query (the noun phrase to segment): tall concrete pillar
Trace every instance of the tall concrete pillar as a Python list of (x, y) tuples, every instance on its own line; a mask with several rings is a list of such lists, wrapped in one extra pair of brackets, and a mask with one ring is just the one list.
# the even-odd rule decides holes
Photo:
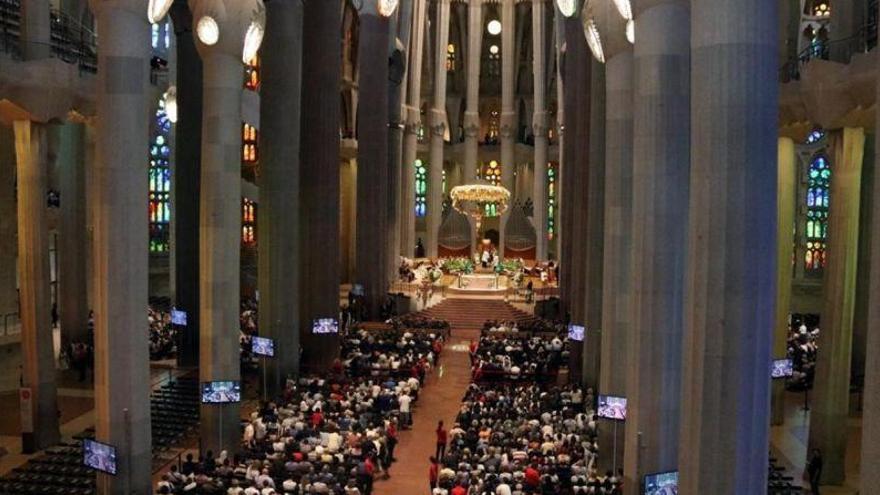
[[(867, 305), (867, 324), (865, 354), (865, 378), (862, 423), (861, 458), (860, 488), (862, 493), (869, 493), (880, 485), (880, 305), (876, 304), (880, 297), (880, 234), (880, 200), (880, 181), (874, 174), (872, 210), (870, 215), (872, 232), (870, 250), (870, 268), (867, 299), (875, 302)], [(875, 171), (880, 170), (880, 157), (875, 143)], [(880, 122), (880, 108), (875, 118)], [(880, 83), (876, 89), (880, 95)]]
[[(633, 53), (631, 47), (624, 47), (619, 53), (611, 54), (606, 63), (606, 94), (605, 139), (606, 167), (605, 171), (604, 244), (603, 256), (604, 268), (602, 287), (601, 349), (599, 390), (604, 394), (626, 397), (626, 376), (629, 365), (627, 351), (629, 335), (632, 330), (631, 279), (632, 246), (633, 160)], [(601, 428), (600, 433), (600, 448), (602, 452), (613, 452), (614, 439), (610, 434), (609, 428)], [(606, 468), (614, 464), (622, 466), (624, 449), (621, 441), (618, 445), (617, 458), (605, 461)]]
[(815, 385), (810, 422), (809, 451), (818, 447), (823, 457), (822, 484), (839, 485), (845, 480), (845, 461), (847, 441), (847, 421), (849, 414), (849, 395), (856, 279), (858, 263), (858, 241), (861, 176), (865, 137), (863, 128), (845, 128), (830, 134), (830, 145), (833, 152), (833, 174), (830, 193), (832, 200), (829, 212), (828, 255), (824, 273), (824, 304), (821, 316), (821, 350), (817, 357)]
[(386, 217), (388, 189), (388, 93), (387, 88), (388, 74), (387, 51), (389, 28), (388, 18), (379, 13), (375, 2), (366, 2), (361, 6), (358, 48), (359, 78), (359, 96), (357, 125), (358, 143), (357, 195), (359, 204), (371, 207), (356, 209), (356, 276), (355, 281), (363, 285), (368, 316), (373, 319), (380, 318), (379, 311), (387, 291), (384, 244), (387, 233)]
[(300, 159), (301, 201), (306, 207), (301, 209), (301, 312), (300, 323), (303, 360), (309, 372), (328, 368), (339, 353), (339, 335), (311, 334), (313, 320), (317, 318), (336, 318), (339, 310), (340, 253), (339, 248), (340, 185), (339, 136), (339, 85), (341, 80), (339, 27), (341, 22), (341, 11), (338, 4), (321, 0), (306, 0), (303, 23), (303, 74), (309, 74), (302, 82), (302, 122), (309, 123), (301, 129)]
[(51, 2), (41, 0), (22, 0), (20, 4), (21, 14), (20, 31), (20, 38), (22, 55), (25, 60), (47, 59), (51, 53), (51, 21), (50, 14)]
[(444, 158), (445, 135), (447, 131), (446, 101), (447, 79), (446, 61), (450, 19), (450, 0), (441, 0), (437, 2), (435, 54), (434, 67), (434, 101), (431, 113), (431, 135), (429, 167), (426, 228), (427, 232), (426, 253), (429, 258), (438, 257), (438, 237), (442, 216), (442, 204), (443, 200), (442, 185)]
[[(482, 0), (469, 0), (468, 27), (467, 34), (468, 38), (467, 65), (466, 107), (463, 121), (465, 134), (463, 173), (464, 184), (471, 184), (475, 182), (477, 174), (478, 146), (480, 132), (479, 99), (482, 36), (483, 32)], [(475, 237), (472, 241), (472, 248), (476, 241)]]
[(545, 56), (546, 51), (545, 42), (545, 3), (540, 0), (532, 0), (533, 72), (533, 92), (534, 108), (533, 121), (534, 147), (534, 187), (532, 195), (533, 203), (533, 215), (532, 219), (536, 234), (536, 260), (547, 260), (547, 188), (548, 136), (548, 113), (546, 109)]
[[(516, 89), (516, 70), (517, 62), (515, 56), (516, 15), (515, 0), (503, 0), (501, 5), (502, 43), (501, 51), (502, 59), (502, 84), (500, 128), (501, 185), (514, 194), (514, 173), (516, 165), (515, 156), (517, 117), (514, 105), (514, 96)], [(499, 254), (503, 259), (506, 242), (506, 226), (510, 213), (509, 208), (501, 217), (499, 223)], [(515, 202), (512, 197), (511, 203)]]
[(196, 47), (192, 15), (187, 3), (179, 1), (173, 4), (170, 12), (175, 30), (177, 71), (176, 75), (178, 118), (175, 129), (174, 157), (172, 171), (173, 216), (172, 220), (173, 236), (172, 248), (174, 264), (172, 290), (172, 299), (176, 308), (187, 313), (187, 326), (179, 331), (177, 364), (186, 367), (194, 367), (199, 365), (199, 335), (200, 331), (199, 296), (200, 195), (202, 134), (203, 77), (203, 64)]
[(690, 149), (690, 16), (688, 2), (681, 0), (647, 0), (634, 3), (637, 32), (634, 45), (633, 120), (633, 203), (632, 330), (628, 344), (630, 364), (627, 380), (628, 408), (624, 462), (626, 494), (637, 493), (643, 474), (677, 469), (678, 460), (679, 419), (682, 345), (684, 272), (687, 228)]
[(299, 1), (285, 0), (267, 3), (267, 26), (261, 60), (262, 81), (260, 94), (261, 114), (260, 149), (261, 153), (260, 202), (258, 213), (258, 229), (261, 238), (259, 245), (260, 331), (276, 341), (278, 351), (275, 358), (267, 361), (268, 390), (271, 397), (283, 392), (286, 378), (299, 373), (300, 319), (299, 297), (300, 293), (299, 241), (301, 233), (298, 211), (303, 207), (300, 203), (300, 92), (302, 81), (302, 54), (303, 6)]
[[(47, 207), (46, 200), (48, 167), (47, 130), (44, 125), (25, 120), (13, 122), (17, 162), (18, 230), (18, 256), (20, 288), (20, 307), (23, 391), (22, 396), (22, 451), (29, 454), (57, 443), (60, 437), (58, 416), (54, 354), (51, 321), (51, 302)], [(29, 400), (25, 399), (24, 394), (29, 394)]]
[[(98, 474), (98, 491), (99, 495), (148, 494), (151, 488), (151, 438), (149, 358), (144, 339), (147, 331), (144, 309), (148, 296), (148, 222), (146, 194), (148, 182), (145, 166), (145, 144), (149, 140), (147, 96), (150, 50), (150, 27), (145, 15), (147, 2), (140, 0), (91, 0), (90, 5), (103, 41), (98, 45), (97, 102), (94, 176), (94, 242), (95, 394), (96, 439), (117, 447), (118, 472), (116, 476)], [(143, 195), (131, 191), (144, 191)]]
[[(777, 207), (776, 304), (773, 332), (773, 359), (784, 359), (787, 354), (788, 322), (790, 316), (792, 280), (792, 259), (794, 247), (793, 227), (795, 222), (796, 188), (796, 158), (794, 142), (791, 138), (782, 137), (778, 139)], [(771, 412), (771, 425), (780, 425), (784, 423), (785, 403), (785, 380), (776, 380), (772, 383)]]
[(767, 492), (770, 397), (770, 369), (776, 290), (778, 64), (777, 59), (777, 5), (765, 0), (745, 0), (735, 4), (722, 0), (692, 0), (691, 70), (691, 163), (689, 236), (686, 252), (685, 338), (682, 356), (681, 431), (679, 450), (680, 489), (683, 493), (758, 494)]
[(58, 297), (62, 337), (62, 342), (86, 342), (88, 338), (88, 308), (86, 277), (87, 246), (85, 176), (85, 123), (67, 123), (59, 128), (59, 176), (61, 200), (61, 215), (59, 255), (60, 272)]
[[(11, 126), (0, 126), (0, 318), (18, 312), (17, 273), (17, 226), (15, 180), (16, 161), (14, 133)], [(5, 322), (0, 321), (0, 326)]]
[(395, 67), (396, 72), (389, 79), (389, 143), (388, 166), (389, 171), (388, 222), (388, 247), (387, 251), (388, 261), (387, 267), (389, 283), (397, 280), (397, 269), (399, 265), (402, 211), (402, 153), (404, 124), (406, 120), (406, 97), (409, 47), (413, 13), (413, 2), (400, 2), (396, 17), (392, 16), (392, 37), (389, 41), (389, 54), (394, 56), (397, 51), (398, 61), (403, 67)]
[(400, 251), (402, 255), (410, 258), (414, 256), (416, 242), (415, 235), (415, 171), (414, 164), (417, 157), (418, 145), (418, 132), (421, 125), (420, 107), (421, 103), (421, 82), (425, 32), (427, 17), (426, 0), (413, 0), (414, 6), (412, 16), (412, 38), (410, 44), (408, 71), (409, 86), (407, 92), (407, 101), (402, 168), (401, 173), (400, 202), (401, 219), (400, 226)]
[[(261, 1), (237, 2), (223, 1), (224, 11), (218, 12), (214, 4), (201, 0), (191, 0), (190, 5), (197, 34), (196, 47), (203, 61), (203, 113), (200, 192), (200, 333), (199, 373), (201, 382), (240, 381), (239, 307), (240, 297), (241, 218), (241, 102), (243, 59), (243, 42), (248, 25), (254, 20), (265, 25), (265, 11)], [(239, 403), (201, 404), (201, 445), (203, 450), (236, 452), (240, 444), (238, 424)], [(208, 45), (196, 27), (209, 16), (214, 19), (220, 36)]]

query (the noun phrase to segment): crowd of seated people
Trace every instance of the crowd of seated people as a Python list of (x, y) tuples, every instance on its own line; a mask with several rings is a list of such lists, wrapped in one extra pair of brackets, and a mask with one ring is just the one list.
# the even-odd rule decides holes
[(161, 360), (175, 357), (177, 349), (177, 331), (175, 326), (171, 324), (171, 313), (150, 305), (148, 309), (149, 335), (150, 341), (149, 347), (151, 360)]
[(465, 396), (455, 423), (448, 433), (448, 450), (431, 459), (430, 481), (435, 495), (461, 494), (482, 495), (565, 495), (574, 494), (617, 495), (621, 493), (621, 476), (609, 472), (602, 475), (597, 471), (596, 462), (598, 456), (597, 423), (589, 407), (585, 409), (582, 392), (574, 386), (531, 384), (494, 384), (486, 386), (471, 384)]
[(519, 321), (513, 321), (489, 320), (484, 323), (482, 333), (504, 333), (508, 332), (515, 333), (530, 333), (534, 334), (538, 333), (551, 334), (562, 336), (567, 334), (567, 329), (565, 324), (561, 322), (542, 318), (531, 318), (531, 319)]
[(471, 342), (470, 353), (474, 382), (481, 383), (486, 381), (535, 380), (540, 381), (553, 379), (561, 366), (568, 361), (569, 351), (568, 340), (562, 336), (556, 335), (535, 336), (509, 333), (487, 332), (482, 335), (478, 342)]
[(787, 382), (788, 388), (794, 390), (803, 390), (812, 388), (815, 372), (818, 347), (817, 341), (820, 333), (818, 326), (811, 330), (803, 323), (789, 332), (787, 343), (788, 357), (792, 359), (793, 369), (793, 375)]
[(356, 328), (345, 335), (342, 345), (343, 364), (350, 377), (388, 375), (395, 378), (408, 377), (423, 378), (429, 369), (437, 365), (445, 338), (437, 333), (402, 330), (368, 330)]
[(441, 334), (448, 335), (450, 328), (448, 321), (430, 318), (416, 314), (409, 314), (391, 318), (388, 322), (395, 330), (406, 329), (439, 330)]

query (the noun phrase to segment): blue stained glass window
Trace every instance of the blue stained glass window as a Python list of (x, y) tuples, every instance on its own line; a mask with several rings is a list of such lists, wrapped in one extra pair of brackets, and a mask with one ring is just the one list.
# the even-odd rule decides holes
[(418, 159), (414, 162), (415, 174), (415, 215), (418, 217), (424, 217), (426, 213), (427, 173), (427, 168), (423, 161)]
[(828, 223), (830, 199), (830, 182), (832, 173), (829, 160), (825, 155), (820, 153), (814, 157), (810, 163), (807, 180), (805, 233), (806, 247), (804, 258), (806, 272), (817, 272), (825, 266), (826, 258), (826, 242), (828, 231)]
[(155, 116), (153, 134), (149, 149), (149, 248), (150, 252), (158, 253), (167, 252), (170, 246), (170, 222), (171, 218), (170, 201), (170, 181), (171, 177), (170, 164), (171, 149), (169, 145), (171, 124), (166, 112), (164, 99), (160, 98)]
[(548, 240), (553, 240), (556, 230), (555, 220), (556, 200), (556, 189), (557, 175), (555, 163), (549, 163), (547, 169), (547, 224), (547, 236)]

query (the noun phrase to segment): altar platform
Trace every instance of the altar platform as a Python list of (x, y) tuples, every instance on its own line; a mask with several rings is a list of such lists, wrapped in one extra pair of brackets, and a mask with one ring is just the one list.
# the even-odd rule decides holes
[(508, 278), (504, 275), (496, 275), (493, 273), (472, 273), (458, 276), (448, 287), (447, 292), (451, 294), (496, 296), (503, 297), (507, 291), (508, 287)]

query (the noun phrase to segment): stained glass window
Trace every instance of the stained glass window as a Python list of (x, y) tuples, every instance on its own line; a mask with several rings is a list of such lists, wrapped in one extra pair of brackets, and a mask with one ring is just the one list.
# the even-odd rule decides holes
[(164, 98), (160, 98), (153, 125), (153, 133), (149, 149), (149, 232), (150, 230), (149, 245), (150, 252), (165, 252), (169, 250), (171, 212), (170, 207), (170, 155), (171, 151), (170, 140), (171, 122), (166, 114)]
[(442, 172), (442, 194), (445, 196), (447, 192), (447, 174), (445, 168)]
[(447, 47), (446, 64), (446, 70), (449, 72), (454, 72), (456, 69), (456, 50), (455, 45), (450, 43)]
[(246, 198), (244, 198), (242, 202), (242, 243), (246, 246), (253, 246), (256, 242), (256, 203)]
[(556, 231), (555, 218), (556, 207), (557, 171), (555, 163), (552, 162), (548, 164), (547, 171), (547, 236), (548, 240), (553, 240)]
[[(483, 163), (480, 172), (480, 178), (489, 183), (498, 186), (501, 182), (501, 164), (495, 160), (491, 160)], [(493, 203), (485, 204), (485, 211), (484, 216), (489, 217), (493, 217), (498, 216), (497, 208), (497, 204)]]
[(258, 161), (258, 132), (254, 126), (244, 123), (242, 129), (242, 162), (246, 164), (256, 164)]
[(805, 257), (805, 268), (808, 272), (820, 270), (825, 266), (826, 258), (825, 252), (828, 229), (828, 219), (831, 172), (830, 163), (824, 154), (818, 154), (813, 158), (809, 168), (807, 182), (805, 231), (806, 244)]
[(810, 133), (806, 140), (806, 144), (814, 144), (822, 140), (825, 136), (825, 132), (820, 129), (816, 129)]
[(414, 162), (415, 172), (415, 213), (417, 217), (424, 217), (426, 213), (427, 174), (427, 168), (423, 161), (418, 159)]
[(260, 60), (259, 55), (256, 55), (246, 64), (245, 69), (244, 84), (245, 88), (255, 91), (257, 91), (260, 85), (261, 80), (260, 75)]

